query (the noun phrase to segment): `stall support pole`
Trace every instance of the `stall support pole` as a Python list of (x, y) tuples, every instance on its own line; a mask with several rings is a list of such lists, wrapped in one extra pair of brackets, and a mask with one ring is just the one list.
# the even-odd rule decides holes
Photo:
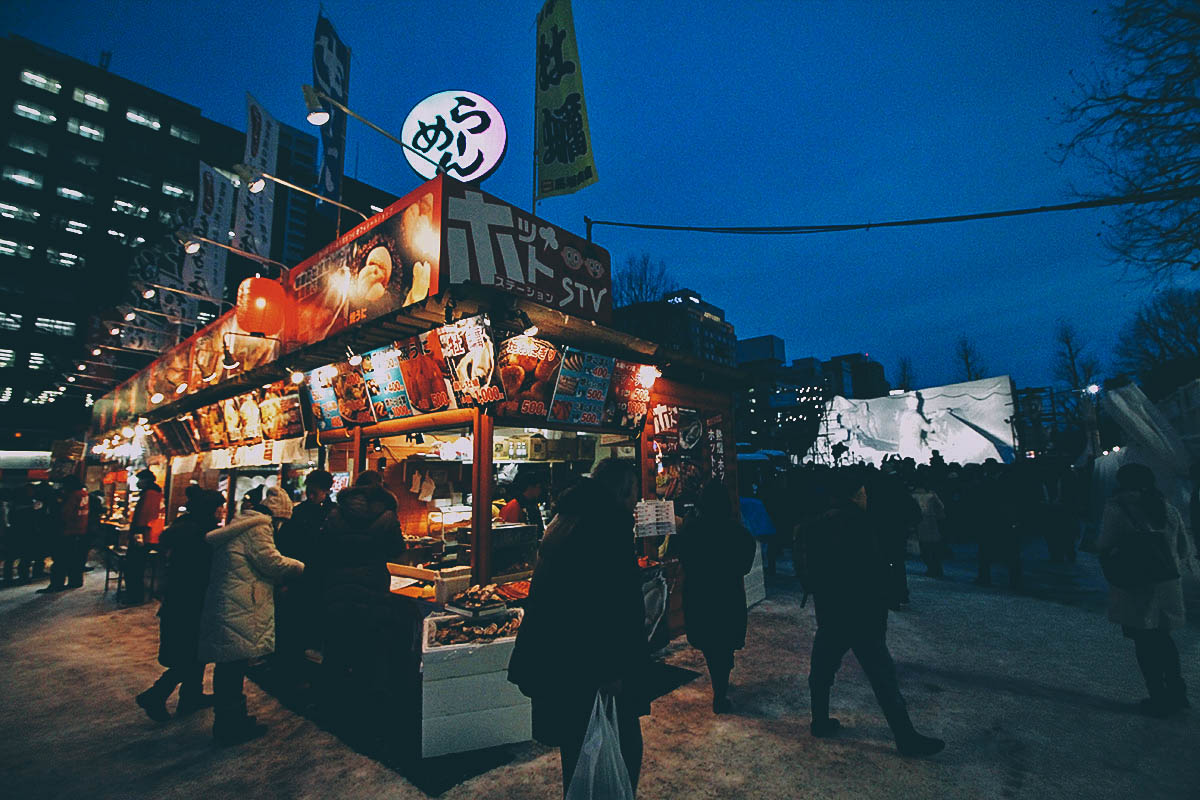
[(360, 428), (354, 427), (352, 434), (352, 438), (353, 460), (351, 464), (351, 475), (350, 479), (351, 485), (354, 485), (359, 475), (365, 468), (365, 464), (366, 454)]
[(478, 410), (475, 415), (473, 429), (473, 456), (474, 466), (472, 478), (473, 535), (472, 568), (474, 583), (483, 585), (490, 581), (492, 571), (490, 538), (492, 518), (491, 513), (492, 459), (493, 448), (494, 417)]

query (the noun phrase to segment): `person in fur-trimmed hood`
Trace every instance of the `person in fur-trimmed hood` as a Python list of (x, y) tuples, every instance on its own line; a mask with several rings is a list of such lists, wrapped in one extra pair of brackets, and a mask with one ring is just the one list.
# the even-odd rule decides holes
[(275, 526), (290, 517), (292, 504), (286, 493), (275, 486), (265, 490), (262, 507), (269, 515), (254, 507), (244, 511), (229, 525), (209, 532), (205, 538), (212, 550), (212, 568), (201, 625), (199, 657), (202, 662), (216, 662), (213, 675), (214, 693), (214, 739), (228, 745), (260, 736), (266, 730), (247, 714), (243, 683), (249, 659), (273, 653), (275, 644), (274, 583), (303, 573), (304, 565), (301, 561), (283, 556), (274, 543)]

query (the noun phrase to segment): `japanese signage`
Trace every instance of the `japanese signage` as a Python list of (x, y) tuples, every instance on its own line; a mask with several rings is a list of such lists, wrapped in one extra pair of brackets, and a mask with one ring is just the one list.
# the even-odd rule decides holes
[(634, 428), (641, 427), (646, 417), (649, 405), (650, 395), (649, 389), (643, 385), (640, 379), (641, 365), (617, 359), (614, 364), (613, 375), (603, 411), (603, 424), (607, 426)]
[(338, 373), (335, 365), (327, 365), (306, 373), (306, 381), (313, 417), (318, 430), (323, 431), (335, 430), (345, 428), (346, 424), (341, 416), (337, 397), (331, 380)]
[(611, 382), (615, 359), (583, 352), (573, 348), (567, 348), (564, 354), (554, 394), (550, 420), (597, 426), (603, 422), (605, 404)]
[[(265, 257), (270, 257), (273, 212), (274, 182), (267, 180), (264, 190), (252, 194), (246, 184), (239, 189), (234, 224), (234, 246), (242, 250)], [(279, 133), (278, 124), (248, 92), (246, 96), (248, 117), (243, 162), (253, 172), (275, 173), (276, 167)]]
[[(233, 210), (235, 190), (231, 181), (209, 165), (201, 162), (199, 166), (196, 207), (191, 227), (192, 232), (217, 241), (227, 234)], [(191, 293), (218, 298), (224, 294), (227, 251), (221, 247), (203, 247), (195, 253), (185, 255), (182, 270), (183, 289)], [(185, 312), (183, 316), (189, 319), (196, 319), (198, 300), (181, 295)]]
[[(343, 105), (348, 104), (348, 87), (350, 60), (350, 50), (341, 40), (328, 18), (319, 13), (314, 36), (313, 61), (313, 79), (315, 87)], [(344, 153), (347, 119), (346, 114), (334, 105), (330, 104), (324, 107), (330, 115), (329, 121), (320, 128), (324, 154), (318, 186), (318, 193), (334, 199), (340, 199), (344, 164)]]
[(501, 384), (506, 398), (497, 408), (498, 415), (513, 418), (522, 418), (544, 422), (550, 414), (552, 397), (562, 359), (562, 355), (553, 343), (521, 334), (507, 340), (500, 345), (496, 361)]
[(435, 332), (446, 364), (455, 401), (459, 407), (492, 403), (505, 399), (498, 381), (495, 365), (494, 343), (491, 336), (489, 319), (485, 314), (476, 317), (466, 318), (439, 328)]
[(370, 424), (376, 422), (367, 392), (366, 384), (360, 369), (347, 363), (339, 363), (334, 366), (334, 373), (327, 378), (337, 400), (338, 413), (345, 424), (354, 425)]
[(317, 342), (349, 326), (418, 302), (438, 292), (441, 214), (440, 181), (417, 189), (379, 215), (351, 230), (334, 243), (291, 270), (288, 281), (295, 312), (289, 316), (286, 338), (293, 345)]
[(536, 199), (574, 192), (597, 181), (597, 176), (591, 144), (578, 49), (574, 31), (573, 17), (569, 0), (548, 0), (537, 16), (537, 44), (535, 110), (535, 133)]
[(394, 345), (364, 353), (361, 366), (367, 389), (373, 408), (374, 417), (380, 421), (402, 418), (412, 416), (414, 412), (408, 397), (400, 368), (400, 349)]
[(431, 179), (440, 172), (463, 182), (477, 182), (487, 177), (497, 168), (505, 153), (507, 136), (503, 118), (492, 103), (478, 94), (462, 91), (445, 91), (427, 97), (415, 106), (406, 119), (400, 136), (410, 149), (406, 148), (405, 155), (411, 167), (424, 178)]
[(698, 498), (701, 487), (711, 471), (711, 463), (707, 453), (705, 432), (700, 412), (694, 409), (658, 404), (652, 410), (653, 427), (652, 448), (657, 463), (656, 492), (658, 498), (677, 501), (677, 508), (695, 503)]
[(607, 251), (483, 192), (453, 181), (444, 181), (445, 205), (445, 257), (450, 284), (471, 283), (498, 287), (509, 293), (566, 313), (607, 323), (611, 317), (611, 286), (610, 259)]

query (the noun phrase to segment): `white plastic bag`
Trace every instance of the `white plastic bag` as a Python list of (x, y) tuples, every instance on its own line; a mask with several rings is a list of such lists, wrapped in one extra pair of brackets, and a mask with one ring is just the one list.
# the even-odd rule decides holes
[(598, 691), (577, 764), (564, 800), (634, 800), (635, 796), (632, 788), (627, 769), (621, 754), (615, 700), (612, 696), (605, 697)]

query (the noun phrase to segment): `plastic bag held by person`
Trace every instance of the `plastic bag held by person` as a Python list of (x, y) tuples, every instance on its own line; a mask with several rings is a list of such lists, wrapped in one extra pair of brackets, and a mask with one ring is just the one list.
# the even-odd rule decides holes
[(598, 691), (579, 757), (565, 800), (634, 800), (635, 796), (620, 749), (615, 699)]

